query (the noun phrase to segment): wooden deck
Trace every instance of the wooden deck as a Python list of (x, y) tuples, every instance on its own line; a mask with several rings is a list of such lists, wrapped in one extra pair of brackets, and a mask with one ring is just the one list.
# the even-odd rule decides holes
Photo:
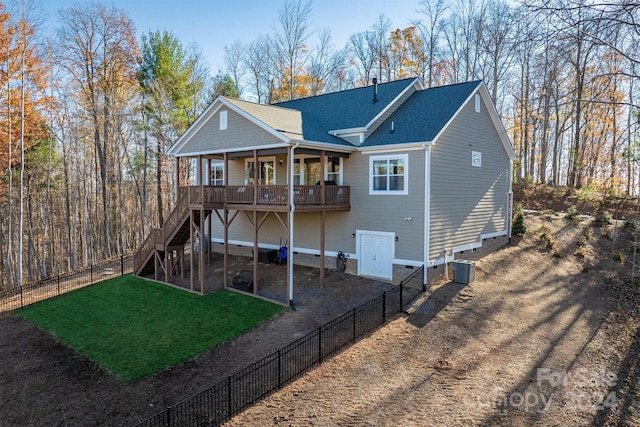
[[(188, 204), (191, 209), (220, 209), (224, 208), (236, 210), (288, 211), (290, 206), (289, 199), (289, 185), (231, 185), (227, 186), (198, 186), (182, 187), (181, 192), (188, 191)], [(293, 189), (293, 201), (296, 210), (314, 211), (331, 210), (350, 210), (350, 187), (333, 185), (295, 185)]]
[[(243, 185), (213, 186), (195, 185), (179, 188), (177, 202), (162, 228), (154, 228), (134, 256), (134, 274), (141, 274), (153, 255), (185, 244), (190, 238), (190, 213), (197, 224), (202, 211), (209, 215), (213, 210), (222, 209), (251, 211), (286, 212), (291, 211), (289, 185)], [(293, 202), (296, 211), (314, 212), (312, 211), (350, 211), (350, 187), (334, 185), (294, 185), (293, 190)]]

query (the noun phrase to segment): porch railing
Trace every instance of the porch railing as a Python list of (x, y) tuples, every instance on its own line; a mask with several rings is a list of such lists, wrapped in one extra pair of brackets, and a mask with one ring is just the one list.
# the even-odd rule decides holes
[[(287, 206), (289, 195), (288, 185), (262, 185), (257, 187), (257, 192), (253, 185), (230, 185), (225, 187), (225, 198), (224, 203), (231, 204), (254, 204), (254, 199), (258, 205), (274, 205)], [(346, 186), (328, 185), (324, 186), (324, 198), (322, 192), (322, 187), (318, 185), (294, 185), (294, 203), (297, 205), (348, 205), (350, 202), (350, 187)]]

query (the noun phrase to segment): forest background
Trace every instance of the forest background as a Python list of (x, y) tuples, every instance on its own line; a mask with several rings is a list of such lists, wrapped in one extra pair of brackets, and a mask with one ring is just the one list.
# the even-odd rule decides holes
[(638, 83), (640, 28), (640, 3), (617, 0), (605, 3), (557, 0), (517, 3), (494, 0), (417, 0), (414, 21), (404, 28), (394, 28), (383, 14), (365, 31), (352, 34), (346, 46), (335, 46), (329, 29), (312, 28), (312, 1), (284, 0), (279, 6), (276, 22), (265, 22), (265, 33), (251, 40), (237, 40), (225, 46), (223, 64), (207, 64), (198, 45), (185, 45), (169, 30), (137, 34), (127, 11), (97, 2), (82, 2), (58, 11), (53, 37), (43, 34), (43, 8), (34, 0), (0, 2), (0, 291), (135, 251), (152, 226), (161, 226), (175, 199), (175, 160), (165, 152), (217, 95), (225, 95), (263, 104), (369, 85), (373, 76), (382, 82), (417, 76), (426, 87), (483, 79), (517, 153), (514, 174), (517, 185), (540, 183), (611, 194), (637, 196), (639, 192)]

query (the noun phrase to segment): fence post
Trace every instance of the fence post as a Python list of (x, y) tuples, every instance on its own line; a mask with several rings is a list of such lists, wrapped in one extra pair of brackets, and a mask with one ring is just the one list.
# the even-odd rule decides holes
[(58, 274), (57, 277), (57, 293), (59, 297), (60, 295), (60, 274)]
[(93, 264), (91, 264), (90, 267), (90, 284), (93, 284)]
[(400, 286), (400, 303), (399, 312), (402, 313), (403, 309), (403, 284), (401, 281)]
[(279, 349), (278, 352), (278, 389), (280, 389), (282, 385), (281, 365), (281, 353), (282, 349)]
[(353, 342), (355, 342), (356, 338), (356, 308), (354, 308), (353, 311)]
[(124, 274), (124, 257), (122, 254), (120, 258), (121, 272), (121, 276), (125, 275)]
[(227, 378), (227, 414), (228, 420), (230, 420), (233, 414), (231, 414), (231, 376), (230, 374)]
[(322, 363), (322, 327), (319, 327), (318, 330), (318, 362), (319, 364)]
[(19, 287), (20, 293), (20, 308), (22, 309), (24, 308), (23, 297), (23, 287), (21, 283)]
[(386, 321), (386, 291), (383, 292), (382, 305), (382, 313), (383, 325)]
[(171, 407), (169, 406), (167, 406), (166, 413), (167, 427), (169, 427), (172, 425), (171, 418)]

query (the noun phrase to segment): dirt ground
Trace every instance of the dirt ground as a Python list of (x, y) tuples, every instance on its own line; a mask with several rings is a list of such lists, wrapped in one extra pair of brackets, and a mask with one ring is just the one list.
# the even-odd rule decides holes
[[(187, 362), (131, 384), (122, 383), (86, 358), (58, 341), (50, 334), (40, 330), (17, 316), (0, 317), (0, 427), (21, 426), (131, 426), (196, 393), (213, 385), (250, 364), (265, 357), (340, 315), (378, 296), (394, 285), (327, 270), (324, 289), (319, 287), (319, 269), (295, 266), (295, 311), (289, 310), (246, 334), (212, 349)], [(260, 283), (265, 293), (274, 292), (273, 298), (285, 296), (286, 266), (270, 264), (260, 264)], [(252, 265), (250, 259), (233, 256), (229, 266), (230, 271), (239, 271)], [(221, 264), (214, 259), (214, 267), (219, 268)], [(188, 280), (181, 283), (188, 287)]]
[[(444, 283), (433, 288), (410, 314), (396, 319), (375, 333), (233, 419), (227, 426), (265, 425), (300, 426), (375, 425), (380, 426), (562, 426), (613, 425), (640, 426), (640, 385), (638, 288), (623, 280), (629, 264), (611, 261), (613, 228), (592, 228), (586, 219), (577, 225), (564, 218), (546, 218), (538, 215), (527, 217), (530, 233), (519, 241), (477, 262), (476, 281), (466, 286), (455, 283)], [(621, 234), (616, 234), (616, 240), (624, 250), (630, 242)], [(624, 258), (629, 252), (618, 252)]]
[[(418, 426), (640, 425), (640, 319), (638, 286), (628, 283), (630, 241), (619, 231), (591, 226), (586, 219), (576, 225), (562, 217), (527, 216), (529, 232), (524, 238), (476, 262), (476, 280), (467, 286), (452, 282), (436, 284), (409, 314), (400, 317), (228, 422), (228, 426), (334, 426), (341, 425)], [(29, 425), (131, 425), (198, 391), (284, 345), (390, 285), (329, 272), (326, 290), (310, 286), (306, 297), (299, 297), (298, 311), (286, 313), (243, 336), (199, 356), (193, 360), (133, 384), (123, 384), (50, 336), (15, 316), (0, 320), (0, 426)], [(318, 270), (298, 270), (312, 285)], [(324, 306), (321, 295), (328, 295), (333, 304)], [(615, 260), (611, 259), (613, 237), (616, 242)]]

